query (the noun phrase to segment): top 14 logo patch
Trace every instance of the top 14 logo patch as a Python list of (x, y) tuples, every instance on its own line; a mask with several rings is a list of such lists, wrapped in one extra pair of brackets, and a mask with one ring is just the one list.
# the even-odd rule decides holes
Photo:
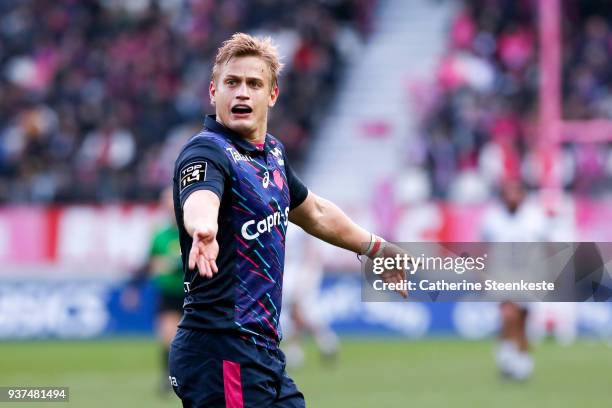
[(183, 167), (180, 172), (180, 191), (182, 192), (185, 188), (198, 182), (206, 181), (206, 176), (207, 162), (203, 161), (197, 161), (188, 164)]

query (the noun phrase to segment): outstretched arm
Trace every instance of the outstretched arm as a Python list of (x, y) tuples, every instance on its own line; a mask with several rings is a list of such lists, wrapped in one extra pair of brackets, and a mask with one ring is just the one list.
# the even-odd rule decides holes
[(192, 193), (186, 200), (183, 207), (183, 215), (185, 230), (194, 238), (188, 259), (188, 265), (190, 269), (194, 269), (197, 264), (200, 275), (210, 278), (218, 271), (216, 260), (219, 251), (219, 247), (216, 237), (218, 226), (217, 220), (220, 201), (218, 196), (211, 191), (205, 190), (199, 190)]
[[(379, 238), (353, 222), (340, 208), (330, 201), (320, 197), (309, 191), (306, 199), (289, 213), (289, 220), (302, 228), (308, 233), (333, 245), (349, 250), (358, 254), (363, 254), (371, 258), (379, 256), (391, 257), (405, 253), (402, 249), (394, 245), (384, 242)], [(385, 271), (382, 275), (383, 280), (395, 283), (405, 279), (405, 271), (401, 270)], [(407, 297), (406, 291), (399, 291), (402, 296)]]
[(333, 245), (361, 254), (361, 250), (363, 243), (370, 243), (371, 233), (364, 229), (352, 221), (340, 208), (330, 201), (320, 197), (309, 191), (306, 199), (297, 207), (289, 213), (289, 220), (302, 228), (308, 233)]

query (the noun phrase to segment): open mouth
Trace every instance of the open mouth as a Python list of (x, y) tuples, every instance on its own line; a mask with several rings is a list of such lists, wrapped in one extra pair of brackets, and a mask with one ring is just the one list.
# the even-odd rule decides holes
[(234, 114), (248, 114), (252, 112), (252, 108), (247, 105), (242, 105), (238, 104), (240, 105), (235, 105), (231, 108), (231, 112)]

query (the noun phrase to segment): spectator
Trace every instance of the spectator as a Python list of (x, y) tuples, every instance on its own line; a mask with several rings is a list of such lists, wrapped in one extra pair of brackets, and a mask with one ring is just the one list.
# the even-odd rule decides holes
[[(434, 196), (446, 198), (451, 186), (464, 174), (480, 174), (480, 179), (492, 189), (504, 180), (521, 176), (532, 183), (537, 182), (537, 169), (526, 160), (538, 137), (537, 114), (538, 71), (537, 46), (537, 2), (533, 0), (464, 0), (462, 8), (451, 23), (448, 50), (440, 61), (435, 83), (430, 91), (434, 101), (417, 111), (421, 117), (421, 135), (427, 148), (428, 168)], [(563, 1), (563, 19), (571, 24), (563, 24), (563, 119), (612, 118), (612, 79), (609, 63), (612, 58), (612, 15), (602, 2)], [(587, 194), (603, 191), (612, 184), (612, 168), (604, 165), (612, 159), (609, 149), (596, 149), (592, 146), (565, 146), (560, 164), (566, 187), (574, 187), (577, 192)]]
[(324, 111), (342, 64), (339, 28), (352, 28), (365, 37), (370, 28), (369, 22), (375, 2), (359, 0), (339, 0), (331, 2), (302, 2), (295, 0), (260, 0), (249, 2), (237, 0), (145, 0), (134, 2), (107, 0), (8, 0), (0, 2), (0, 164), (0, 202), (15, 201), (65, 202), (99, 200), (154, 200), (171, 176), (165, 151), (170, 133), (182, 127), (197, 129), (207, 108), (208, 68), (215, 51), (214, 46), (234, 32), (250, 30), (282, 36), (286, 47), (284, 56), (289, 68), (281, 84), (284, 90), (271, 123), (271, 131), (283, 140), (294, 162), (299, 163), (310, 139), (317, 114)]

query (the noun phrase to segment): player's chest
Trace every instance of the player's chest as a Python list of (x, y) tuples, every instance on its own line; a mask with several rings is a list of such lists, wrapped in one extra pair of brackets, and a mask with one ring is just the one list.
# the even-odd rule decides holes
[(506, 215), (501, 217), (495, 229), (495, 234), (499, 241), (513, 242), (534, 241), (538, 241), (538, 232), (534, 222), (527, 217), (520, 215), (516, 216)]
[(282, 205), (288, 204), (289, 196), (289, 192), (282, 153), (279, 149), (273, 149), (264, 153), (249, 154), (230, 147), (225, 149), (227, 154), (232, 168), (232, 186), (234, 194), (242, 201), (266, 207), (268, 207), (272, 201)]

